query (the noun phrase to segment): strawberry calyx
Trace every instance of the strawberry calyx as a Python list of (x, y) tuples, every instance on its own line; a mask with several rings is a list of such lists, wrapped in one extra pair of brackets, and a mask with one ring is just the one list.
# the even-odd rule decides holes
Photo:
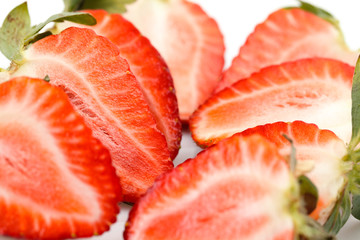
[(46, 25), (52, 22), (61, 22), (65, 20), (88, 25), (92, 25), (96, 24), (96, 20), (89, 14), (85, 13), (81, 13), (65, 12), (51, 16), (45, 21), (37, 25), (31, 26), (30, 16), (28, 9), (27, 2), (24, 2), (13, 9), (7, 16), (4, 21), (0, 30), (0, 51), (11, 61), (20, 62), (22, 59), (22, 53), (25, 48), (30, 44), (35, 42), (49, 35), (51, 35), (51, 31), (40, 32)]
[(294, 179), (292, 186), (286, 194), (285, 193), (284, 199), (288, 199), (288, 204), (286, 207), (292, 217), (294, 225), (295, 233), (295, 239), (335, 239), (335, 236), (329, 232), (315, 220), (308, 215), (309, 211), (313, 211), (309, 207), (309, 199), (311, 199), (312, 205), (316, 206), (317, 198), (317, 191), (316, 186), (312, 183), (310, 179), (303, 175), (299, 177)]
[(294, 223), (294, 227), (296, 234), (295, 239), (335, 239), (335, 235), (326, 229), (316, 220), (309, 216), (309, 212), (315, 209), (317, 201), (317, 191), (316, 186), (312, 183), (310, 179), (303, 175), (299, 177), (298, 176), (296, 184), (293, 184), (293, 188), (291, 188), (289, 193), (287, 197), (290, 199), (289, 204), (290, 214), (292, 217)]

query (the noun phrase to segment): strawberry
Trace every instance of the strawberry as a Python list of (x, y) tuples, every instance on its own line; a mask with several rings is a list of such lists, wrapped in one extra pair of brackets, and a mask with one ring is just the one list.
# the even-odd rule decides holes
[(151, 185), (156, 177), (172, 168), (173, 164), (170, 159), (165, 138), (158, 129), (143, 95), (139, 84), (129, 69), (127, 62), (119, 56), (119, 48), (107, 39), (97, 35), (92, 30), (77, 28), (68, 28), (58, 35), (53, 35), (42, 39), (29, 46), (23, 54), (23, 59), (18, 66), (13, 63), (13, 76), (24, 75), (42, 77), (48, 75), (51, 83), (62, 88), (66, 92), (77, 111), (81, 114), (96, 136), (110, 151), (113, 163), (121, 180), (125, 201), (133, 202)]
[(351, 134), (351, 90), (354, 68), (345, 63), (336, 60), (326, 59), (303, 59), (292, 62), (267, 67), (245, 79), (239, 81), (215, 94), (204, 103), (191, 117), (189, 126), (194, 140), (200, 145), (207, 146), (217, 142), (221, 139), (256, 126), (279, 121), (289, 122), (299, 120), (317, 124), (319, 128), (332, 130), (340, 139), (349, 142)]
[(116, 217), (119, 210), (118, 203), (121, 199), (121, 187), (110, 157), (108, 150), (94, 137), (82, 118), (73, 108), (66, 94), (59, 88), (51, 85), (43, 80), (24, 77), (19, 77), (0, 84), (1, 141), (0, 166), (0, 234), (29, 239), (60, 239), (76, 237), (86, 237), (102, 233), (108, 230), (110, 224), (116, 221)]
[[(328, 19), (324, 19), (308, 11), (298, 8), (281, 9), (273, 13), (262, 23), (256, 26), (254, 32), (249, 35), (245, 43), (240, 49), (238, 55), (233, 59), (230, 67), (224, 72), (223, 76), (216, 89), (218, 91), (228, 86), (241, 79), (247, 78), (253, 73), (267, 66), (274, 65), (303, 58), (321, 57), (338, 59), (354, 66), (357, 58), (357, 53), (350, 51), (346, 45), (339, 27), (335, 19), (328, 13), (320, 9), (315, 9), (317, 11), (321, 11)], [(316, 8), (308, 4), (305, 5)]]
[(124, 234), (124, 239), (249, 239), (293, 239), (301, 227), (296, 225), (294, 219), (300, 205), (296, 180), (290, 172), (286, 162), (279, 153), (275, 145), (258, 135), (244, 137), (236, 135), (221, 142), (199, 153), (194, 159), (190, 159), (179, 165), (171, 171), (161, 176), (149, 190), (135, 205), (131, 210)]
[(346, 174), (348, 170), (343, 158), (348, 153), (344, 142), (340, 139), (332, 132), (328, 130), (320, 130), (316, 125), (307, 123), (300, 121), (295, 121), (291, 123), (279, 122), (255, 127), (240, 133), (243, 137), (255, 134), (259, 134), (275, 144), (279, 151), (284, 157), (290, 155), (291, 149), (290, 142), (283, 135), (288, 136), (293, 142), (296, 152), (297, 165), (296, 170), (297, 175), (305, 174), (317, 187), (319, 196), (316, 209), (311, 214), (312, 217), (322, 224), (326, 222), (335, 204), (345, 187), (347, 182)]
[(180, 117), (185, 123), (196, 108), (204, 101), (208, 98), (213, 91), (221, 75), (224, 63), (224, 52), (225, 50), (223, 36), (215, 20), (208, 16), (199, 5), (183, 0), (160, 1), (156, 0), (139, 0), (132, 4), (127, 6), (127, 12), (123, 15), (134, 24), (153, 44), (164, 58), (168, 65), (174, 81), (176, 93), (179, 105)]
[(175, 94), (173, 82), (171, 75), (167, 66), (163, 59), (155, 48), (151, 44), (147, 38), (141, 35), (139, 31), (128, 21), (118, 14), (109, 14), (103, 10), (87, 10), (86, 12), (94, 16), (97, 21), (96, 26), (89, 26), (71, 23), (69, 22), (57, 24), (57, 31), (60, 31), (70, 26), (85, 27), (92, 29), (99, 35), (105, 36), (120, 48), (120, 56), (127, 60), (133, 73), (140, 84), (144, 94), (157, 123), (158, 127), (166, 138), (172, 160), (176, 157), (180, 146), (181, 134), (181, 124), (179, 116), (177, 100)]

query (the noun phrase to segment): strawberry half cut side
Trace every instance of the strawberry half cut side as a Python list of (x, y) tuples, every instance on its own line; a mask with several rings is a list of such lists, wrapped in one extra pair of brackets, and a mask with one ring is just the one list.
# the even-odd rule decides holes
[(310, 124), (300, 121), (295, 121), (291, 123), (279, 122), (268, 124), (245, 130), (244, 132), (240, 133), (243, 137), (255, 134), (259, 134), (275, 144), (279, 150), (280, 154), (284, 156), (290, 156), (291, 150), (291, 144), (284, 136), (284, 134), (292, 140), (296, 151), (296, 155), (297, 163), (295, 172), (297, 176), (304, 174), (314, 183), (318, 190), (318, 201), (316, 209), (311, 214), (312, 217), (322, 224), (326, 222), (337, 200), (346, 186), (347, 180), (346, 175), (349, 169), (343, 159), (347, 154), (347, 149), (343, 141), (337, 137), (334, 133), (328, 130), (321, 130), (314, 124)]
[(179, 105), (180, 117), (186, 123), (189, 117), (198, 106), (210, 96), (218, 82), (222, 72), (224, 64), (224, 53), (225, 49), (223, 36), (215, 20), (210, 17), (199, 5), (185, 0), (171, 0), (167, 1), (149, 0), (139, 0), (134, 3), (127, 6), (127, 12), (123, 15), (136, 26), (144, 36), (148, 37), (152, 43), (160, 53), (168, 65), (173, 78), (177, 97)]
[(1, 130), (0, 145), (0, 234), (31, 239), (60, 239), (76, 237), (87, 237), (100, 234), (109, 229), (109, 225), (114, 222), (119, 211), (118, 204), (121, 200), (121, 187), (110, 157), (108, 150), (94, 137), (82, 118), (74, 109), (62, 89), (51, 85), (43, 80), (24, 77), (19, 77), (0, 84), (0, 126)]
[(256, 126), (279, 121), (290, 122), (297, 120), (315, 124), (322, 129), (329, 129), (345, 142), (349, 142), (351, 135), (351, 91), (354, 68), (345, 63), (336, 60), (315, 58), (316, 59), (303, 59), (265, 68), (246, 79), (241, 80), (217, 93), (207, 100), (191, 117), (189, 126), (194, 140), (201, 146), (208, 146), (234, 134)]
[(293, 8), (289, 9), (282, 9), (273, 13), (262, 23), (256, 26), (254, 32), (250, 34), (244, 44), (240, 49), (238, 54), (233, 60), (230, 67), (224, 73), (222, 78), (217, 87), (217, 92), (224, 88), (243, 78), (248, 78), (252, 73), (256, 72), (265, 67), (299, 59), (306, 58), (320, 57), (337, 59), (345, 62), (351, 65), (355, 65), (358, 53), (349, 50), (345, 43), (341, 32), (339, 26), (333, 24), (314, 14), (299, 8)]
[(71, 27), (65, 30), (58, 35), (53, 35), (37, 41), (24, 52), (24, 58), (13, 75), (25, 75), (42, 78), (48, 75), (51, 83), (64, 89), (76, 110), (83, 116), (87, 124), (93, 130), (94, 134), (110, 151), (113, 163), (121, 180), (125, 201), (133, 202), (152, 185), (156, 177), (172, 168), (173, 164), (170, 158), (165, 137), (158, 129), (144, 97), (140, 86), (133, 74), (132, 74), (126, 61), (120, 57), (119, 48), (104, 37), (99, 36), (89, 29)]
[(298, 197), (296, 181), (290, 172), (287, 164), (283, 157), (279, 154), (275, 145), (258, 135), (254, 135), (250, 137), (235, 136), (224, 140), (198, 154), (194, 159), (190, 159), (179, 165), (171, 171), (161, 176), (149, 190), (135, 205), (130, 213), (124, 234), (125, 239), (263, 239), (294, 239), (296, 231), (291, 211), (295, 211)]
[(118, 14), (109, 14), (103, 10), (88, 10), (84, 12), (90, 13), (98, 22), (95, 26), (89, 26), (77, 24), (69, 22), (60, 23), (56, 25), (57, 31), (62, 31), (70, 26), (85, 27), (92, 29), (99, 35), (104, 36), (110, 40), (120, 48), (120, 56), (127, 60), (130, 66), (131, 71), (139, 82), (148, 103), (151, 111), (156, 120), (159, 130), (165, 135), (172, 160), (175, 158), (180, 147), (181, 135), (181, 122), (179, 116), (178, 106), (172, 77), (168, 68), (165, 62), (158, 52), (151, 44), (147, 38), (142, 35), (131, 23)]

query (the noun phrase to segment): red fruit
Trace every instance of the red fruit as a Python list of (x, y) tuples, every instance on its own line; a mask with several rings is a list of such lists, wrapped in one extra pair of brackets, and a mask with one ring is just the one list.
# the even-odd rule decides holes
[(296, 157), (297, 161), (296, 172), (298, 176), (305, 174), (314, 183), (318, 190), (319, 197), (317, 207), (310, 215), (322, 224), (326, 222), (335, 204), (345, 187), (347, 182), (345, 174), (347, 170), (343, 157), (348, 153), (344, 142), (340, 139), (332, 132), (328, 130), (320, 130), (316, 125), (306, 123), (299, 121), (295, 121), (291, 123), (279, 122), (255, 127), (247, 130), (241, 133), (242, 136), (247, 136), (255, 134), (259, 134), (275, 144), (282, 155), (289, 156), (291, 152), (291, 143), (282, 135), (284, 134), (292, 140), (296, 151)]
[(159, 129), (166, 137), (170, 153), (172, 160), (176, 157), (180, 146), (181, 134), (181, 124), (179, 116), (177, 100), (175, 94), (173, 81), (171, 75), (167, 66), (163, 59), (155, 48), (151, 44), (147, 38), (141, 35), (139, 31), (128, 21), (118, 14), (109, 14), (103, 10), (88, 10), (86, 11), (96, 18), (97, 22), (96, 26), (88, 26), (71, 23), (70, 22), (57, 24), (57, 29), (62, 30), (71, 26), (86, 27), (94, 30), (99, 35), (105, 36), (120, 48), (120, 56), (127, 60), (133, 73), (140, 84), (146, 99), (155, 118)]
[(238, 54), (233, 60), (231, 65), (224, 73), (222, 78), (217, 87), (217, 92), (225, 87), (230, 85), (241, 79), (247, 78), (253, 73), (267, 66), (274, 65), (289, 61), (305, 58), (319, 57), (336, 59), (355, 65), (358, 54), (349, 50), (344, 41), (339, 27), (307, 11), (297, 8), (290, 9), (282, 9), (273, 13), (262, 23), (256, 26), (254, 32), (250, 34), (244, 45), (240, 49)]
[(266, 239), (294, 239), (295, 231), (292, 211), (297, 211), (298, 199), (295, 180), (290, 173), (286, 162), (278, 152), (274, 145), (258, 135), (248, 137), (235, 136), (225, 140), (203, 151), (194, 158), (188, 160), (169, 172), (161, 176), (149, 190), (135, 205), (130, 213), (124, 235), (126, 239)]
[(82, 117), (74, 110), (65, 93), (59, 88), (51, 85), (40, 79), (23, 77), (10, 80), (0, 85), (0, 127), (1, 131), (0, 144), (0, 234), (29, 239), (60, 239), (76, 237), (85, 237), (103, 233), (109, 229), (109, 225), (114, 222), (119, 211), (118, 203), (121, 199), (121, 189), (118, 178), (112, 165), (109, 152), (100, 142), (92, 136), (92, 132), (86, 125)]
[(187, 121), (189, 117), (196, 108), (210, 96), (219, 80), (224, 64), (224, 40), (217, 23), (204, 12), (199, 5), (183, 0), (157, 1), (159, 0), (139, 0), (132, 4), (127, 6), (128, 11), (124, 16), (132, 22), (153, 44), (164, 58), (170, 69), (174, 82), (179, 105), (180, 117), (183, 121)]
[(323, 59), (303, 59), (294, 62), (290, 62), (264, 68), (247, 79), (241, 80), (229, 87), (215, 94), (204, 103), (192, 116), (189, 125), (194, 139), (199, 145), (208, 146), (234, 134), (256, 126), (279, 121), (290, 122), (297, 120), (318, 124), (319, 128), (332, 130), (338, 137), (346, 142), (350, 141), (351, 131), (351, 90), (354, 68), (337, 60)]
[(90, 29), (68, 28), (60, 34), (47, 37), (30, 46), (24, 53), (24, 59), (13, 75), (25, 75), (41, 77), (48, 75), (52, 84), (62, 87), (69, 97), (74, 106), (94, 132), (94, 136), (98, 138), (110, 151), (113, 163), (121, 180), (125, 201), (134, 201), (151, 186), (155, 178), (173, 167), (169, 154), (165, 138), (158, 129), (143, 95), (140, 87), (134, 76), (130, 71), (127, 62), (119, 56), (119, 48), (105, 38), (97, 35)]

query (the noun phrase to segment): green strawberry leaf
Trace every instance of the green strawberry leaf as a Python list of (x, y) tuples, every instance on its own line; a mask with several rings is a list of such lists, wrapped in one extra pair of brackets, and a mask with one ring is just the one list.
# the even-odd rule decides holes
[(39, 24), (32, 27), (31, 26), (30, 16), (28, 10), (27, 4), (25, 1), (24, 3), (16, 7), (9, 13), (4, 21), (2, 26), (0, 29), (0, 50), (9, 60), (14, 61), (20, 61), (22, 58), (22, 51), (27, 45), (36, 41), (51, 34), (49, 31), (44, 32), (39, 34), (40, 31), (48, 24), (52, 22), (70, 21), (83, 24), (92, 25), (96, 24), (95, 18), (89, 14), (85, 13), (80, 13), (66, 12), (54, 15), (49, 18), (44, 22)]
[(96, 19), (91, 15), (87, 13), (83, 13), (79, 12), (76, 13), (72, 12), (64, 12), (62, 13), (56, 14), (50, 17), (44, 22), (37, 25), (33, 26), (26, 37), (25, 42), (26, 43), (35, 42), (32, 40), (36, 39), (39, 40), (36, 38), (36, 34), (40, 31), (48, 24), (52, 22), (58, 22), (69, 21), (82, 24), (89, 25), (95, 25), (96, 23)]
[(352, 207), (351, 212), (352, 216), (359, 220), (360, 220), (360, 195), (353, 195), (352, 198)]
[(64, 11), (65, 12), (73, 12), (80, 9), (81, 3), (82, 5), (83, 0), (63, 0), (65, 6)]
[(137, 0), (64, 0), (65, 8), (66, 11), (75, 11), (85, 9), (103, 9), (110, 13), (125, 13), (126, 11), (126, 5), (134, 2)]
[(52, 32), (50, 31), (45, 31), (47, 32), (40, 33), (35, 35), (30, 38), (30, 37), (25, 40), (27, 41), (24, 41), (26, 46), (27, 45), (28, 45), (33, 43), (37, 41), (50, 35), (52, 35)]
[(306, 223), (306, 225), (302, 225), (299, 230), (298, 228), (299, 233), (299, 237), (294, 239), (309, 240), (336, 240), (336, 236), (332, 233), (327, 232), (318, 222), (309, 216), (305, 215), (307, 216), (304, 216)]
[(300, 195), (301, 195), (304, 202), (304, 206), (307, 214), (309, 214), (314, 211), (317, 205), (318, 197), (318, 192), (317, 188), (313, 182), (307, 177), (304, 175), (302, 175), (298, 177), (298, 181), (300, 188)]
[(20, 53), (22, 49), (24, 44), (24, 40), (28, 33), (31, 28), (30, 18), (28, 10), (27, 3), (25, 2), (18, 6), (13, 9), (7, 16), (3, 23), (2, 27), (0, 29), (0, 50), (4, 55), (6, 57), (10, 60), (17, 60), (21, 58)]
[(359, 57), (356, 64), (353, 79), (351, 96), (352, 98), (352, 108), (351, 112), (352, 116), (352, 136), (349, 144), (349, 148), (350, 150), (354, 150), (357, 145), (359, 144), (360, 140), (360, 57)]
[(339, 231), (347, 221), (350, 216), (351, 210), (351, 201), (349, 191), (346, 187), (341, 195), (341, 196), (337, 201), (334, 207), (330, 216), (327, 221), (324, 225), (325, 230), (330, 233), (335, 234), (337, 234)]

